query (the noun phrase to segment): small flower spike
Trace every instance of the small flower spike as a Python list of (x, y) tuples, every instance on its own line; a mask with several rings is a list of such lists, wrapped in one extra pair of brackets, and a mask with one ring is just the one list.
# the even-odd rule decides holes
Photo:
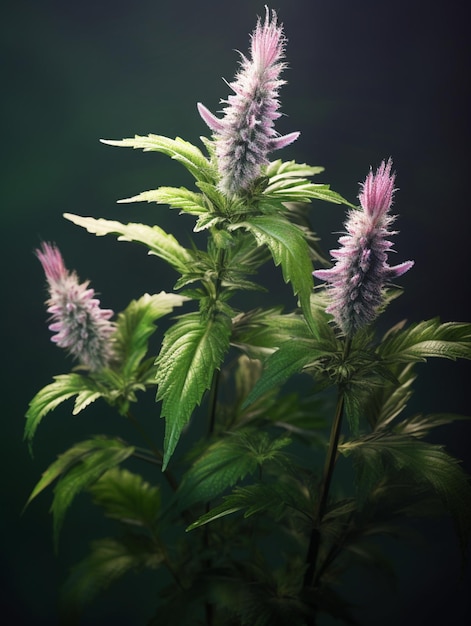
[(331, 251), (331, 255), (337, 261), (332, 269), (314, 271), (314, 276), (328, 282), (331, 299), (331, 303), (326, 310), (332, 314), (337, 324), (346, 336), (350, 336), (373, 320), (383, 300), (383, 288), (387, 283), (403, 274), (413, 266), (413, 260), (392, 267), (387, 264), (387, 256), (393, 244), (386, 238), (398, 233), (387, 229), (396, 217), (388, 214), (393, 200), (395, 175), (391, 173), (392, 161), (388, 160), (387, 164), (383, 161), (375, 173), (370, 171), (361, 189), (359, 196), (361, 210), (350, 210), (345, 225), (347, 234), (339, 238), (340, 249)]
[(49, 329), (55, 333), (51, 339), (55, 343), (60, 347), (66, 349), (81, 364), (93, 371), (98, 371), (107, 365), (111, 359), (113, 354), (111, 342), (111, 336), (115, 329), (115, 325), (108, 320), (113, 316), (113, 311), (100, 308), (93, 289), (88, 288), (89, 282), (80, 283), (78, 277), (75, 272), (68, 272), (59, 249), (54, 245), (42, 243), (41, 249), (37, 249), (35, 252), (42, 265), (47, 279), (50, 298), (45, 302), (48, 306), (47, 312), (51, 314)]
[(264, 24), (259, 18), (255, 31), (251, 34), (251, 60), (241, 54), (241, 67), (233, 83), (229, 83), (235, 94), (222, 101), (226, 105), (223, 110), (224, 116), (221, 120), (215, 116), (201, 103), (197, 105), (201, 117), (214, 133), (220, 178), (219, 189), (229, 197), (247, 191), (255, 179), (259, 177), (261, 166), (268, 163), (267, 154), (272, 151), (286, 146), (298, 139), (299, 131), (280, 137), (274, 129), (274, 121), (280, 117), (278, 91), (281, 85), (286, 83), (278, 77), (286, 66), (282, 60), (284, 56), (285, 39), (281, 25), (277, 25), (277, 16), (273, 10), (271, 18), (267, 7)]

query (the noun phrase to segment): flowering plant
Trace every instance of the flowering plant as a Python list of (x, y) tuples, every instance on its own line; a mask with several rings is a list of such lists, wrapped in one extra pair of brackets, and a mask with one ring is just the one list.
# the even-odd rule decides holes
[[(74, 623), (90, 599), (131, 570), (155, 569), (160, 591), (149, 624), (319, 625), (327, 613), (347, 623), (356, 623), (354, 610), (343, 597), (338, 584), (343, 571), (354, 562), (382, 565), (373, 537), (394, 532), (397, 520), (432, 513), (451, 514), (463, 548), (471, 526), (471, 488), (457, 460), (425, 438), (433, 428), (463, 417), (452, 414), (407, 414), (417, 364), (431, 357), (471, 359), (471, 324), (430, 320), (394, 326), (380, 338), (372, 323), (401, 291), (390, 283), (412, 267), (413, 261), (388, 266), (395, 177), (390, 159), (369, 173), (360, 191), (358, 208), (328, 187), (308, 180), (324, 170), (292, 161), (270, 160), (267, 155), (296, 141), (297, 131), (281, 137), (276, 131), (286, 41), (275, 13), (268, 10), (252, 34), (250, 58), (245, 55), (220, 119), (200, 103), (197, 110), (214, 135), (202, 140), (206, 153), (182, 139), (153, 135), (103, 143), (160, 152), (180, 162), (194, 178), (195, 188), (159, 187), (123, 201), (165, 204), (195, 218), (194, 232), (206, 233), (206, 248), (186, 247), (160, 227), (66, 214), (65, 218), (99, 236), (114, 234), (120, 240), (141, 244), (176, 272), (175, 293), (144, 294), (116, 316), (101, 307), (93, 289), (68, 270), (57, 246), (46, 243), (36, 252), (47, 278), (53, 340), (78, 362), (71, 373), (59, 375), (32, 399), (26, 417), (25, 437), (30, 446), (44, 416), (74, 396), (74, 415), (100, 399), (112, 406), (134, 426), (141, 440), (134, 442), (119, 436), (94, 436), (73, 445), (46, 469), (27, 502), (54, 483), (52, 508), (55, 545), (68, 509), (79, 492), (88, 492), (94, 503), (119, 524), (120, 534), (95, 540), (89, 554), (73, 569), (64, 591), (65, 623)], [(348, 206), (346, 230), (333, 254), (334, 266), (313, 271), (324, 282), (314, 288), (312, 264), (327, 266), (307, 216), (312, 200)], [(264, 289), (252, 279), (262, 265), (272, 260), (298, 300), (290, 313), (278, 307), (243, 310), (235, 303), (240, 292)], [(140, 394), (154, 388), (166, 430), (162, 444), (145, 431), (135, 409)], [(205, 434), (182, 450), (178, 444), (190, 422), (206, 420), (200, 405), (208, 407)], [(150, 339), (158, 337), (156, 321), (178, 312), (168, 323), (157, 355), (150, 353)], [(152, 482), (125, 466), (132, 459), (153, 465)], [(302, 376), (311, 382), (307, 395), (288, 390), (287, 382)], [(354, 480), (345, 482), (334, 471), (341, 456)]]

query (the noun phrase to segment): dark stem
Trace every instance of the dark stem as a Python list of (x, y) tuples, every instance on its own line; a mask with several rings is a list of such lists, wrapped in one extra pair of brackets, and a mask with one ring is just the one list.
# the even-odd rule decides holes
[[(158, 449), (146, 431), (139, 422), (130, 411), (127, 411), (126, 416), (128, 419), (140, 434), (143, 439), (149, 446), (161, 467), (163, 460), (163, 456), (162, 452)], [(176, 491), (178, 487), (178, 483), (171, 473), (167, 470), (162, 473), (173, 491)]]
[[(321, 535), (320, 530), (321, 524), (326, 511), (329, 493), (337, 456), (338, 444), (341, 430), (344, 405), (344, 393), (343, 386), (339, 384), (336, 408), (331, 430), (329, 441), (329, 445), (325, 462), (320, 489), (320, 496), (315, 510), (313, 527), (310, 538), (306, 560), (307, 565), (304, 578), (304, 588), (311, 587), (314, 582), (314, 578), (319, 552)], [(347, 338), (344, 346), (343, 359), (344, 363), (350, 351), (351, 340)], [(315, 626), (315, 615), (311, 615), (306, 622), (307, 626)]]
[[(220, 372), (217, 368), (214, 372), (211, 388), (211, 392), (209, 400), (209, 413), (207, 438), (211, 439), (215, 431), (217, 408), (217, 402), (220, 378)], [(215, 299), (217, 301), (220, 294), (222, 283), (221, 275), (224, 267), (225, 257), (225, 250), (220, 248), (217, 254), (217, 276), (214, 287)], [(205, 613), (207, 626), (212, 626), (214, 623), (214, 607), (212, 603), (207, 600), (205, 603)], [(209, 526), (207, 523), (204, 528), (203, 537), (203, 544), (206, 551), (210, 546), (210, 539)], [(205, 562), (206, 569), (211, 568), (211, 560), (209, 557)], [(210, 510), (210, 501), (205, 503), (205, 513)]]

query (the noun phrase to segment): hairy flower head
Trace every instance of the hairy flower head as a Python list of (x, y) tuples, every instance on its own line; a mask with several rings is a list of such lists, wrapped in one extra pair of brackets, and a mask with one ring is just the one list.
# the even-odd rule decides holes
[(111, 343), (111, 336), (115, 329), (115, 325), (109, 321), (113, 314), (112, 310), (100, 309), (100, 301), (96, 299), (94, 290), (88, 287), (89, 282), (80, 283), (78, 277), (75, 272), (68, 272), (59, 249), (54, 244), (42, 243), (41, 249), (37, 249), (35, 252), (42, 265), (47, 279), (49, 295), (47, 312), (51, 314), (49, 329), (55, 333), (50, 339), (60, 347), (64, 348), (83, 365), (94, 371), (100, 370), (108, 364), (113, 354)]
[(374, 174), (371, 169), (359, 193), (361, 210), (350, 210), (345, 225), (347, 234), (339, 238), (340, 249), (331, 251), (331, 255), (337, 261), (332, 269), (314, 271), (314, 275), (329, 283), (331, 303), (326, 310), (332, 314), (337, 324), (348, 337), (374, 319), (383, 300), (383, 288), (387, 283), (403, 274), (413, 266), (414, 262), (410, 261), (394, 266), (388, 266), (387, 256), (394, 245), (386, 238), (397, 233), (388, 229), (396, 217), (389, 214), (393, 199), (395, 175), (391, 173), (392, 161), (382, 162)]
[(277, 24), (276, 12), (272, 11), (271, 20), (269, 11), (267, 7), (264, 24), (259, 18), (255, 31), (251, 35), (251, 59), (241, 54), (241, 67), (233, 82), (228, 84), (235, 93), (224, 100), (223, 118), (219, 119), (199, 102), (198, 109), (203, 120), (214, 133), (220, 178), (219, 186), (222, 192), (230, 196), (246, 191), (260, 174), (261, 166), (268, 163), (267, 153), (285, 146), (298, 139), (299, 133), (295, 132), (280, 137), (274, 128), (274, 121), (280, 117), (278, 94), (279, 88), (286, 82), (278, 78), (286, 65), (283, 61), (285, 42), (282, 26)]

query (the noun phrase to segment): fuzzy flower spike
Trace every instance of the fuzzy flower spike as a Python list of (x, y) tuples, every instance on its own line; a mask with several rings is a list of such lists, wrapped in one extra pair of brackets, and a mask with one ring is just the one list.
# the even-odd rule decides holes
[(388, 214), (393, 200), (395, 175), (391, 173), (392, 161), (388, 160), (387, 164), (383, 161), (375, 173), (370, 171), (361, 189), (359, 196), (361, 209), (350, 211), (345, 225), (347, 234), (339, 238), (340, 249), (330, 251), (336, 262), (332, 269), (314, 271), (314, 276), (328, 282), (332, 302), (326, 310), (333, 315), (334, 319), (345, 335), (350, 336), (373, 320), (383, 300), (383, 288), (387, 283), (403, 274), (413, 266), (414, 261), (408, 261), (392, 267), (387, 264), (387, 256), (393, 244), (386, 238), (398, 232), (387, 229), (396, 217)]
[(235, 93), (221, 102), (227, 105), (223, 109), (224, 116), (221, 120), (214, 115), (202, 104), (198, 102), (198, 110), (203, 120), (214, 133), (220, 178), (219, 189), (228, 196), (236, 195), (248, 190), (253, 181), (259, 177), (261, 166), (268, 163), (267, 154), (272, 151), (288, 145), (297, 139), (299, 133), (295, 132), (280, 137), (274, 129), (274, 121), (280, 117), (278, 91), (285, 82), (278, 77), (287, 65), (283, 62), (285, 41), (282, 26), (277, 24), (276, 12), (272, 11), (271, 19), (267, 6), (264, 24), (259, 18), (255, 31), (251, 34), (251, 60), (241, 54), (241, 67), (233, 83), (228, 83)]
[(98, 371), (107, 365), (112, 357), (111, 336), (115, 329), (115, 325), (109, 321), (113, 314), (112, 310), (103, 309), (99, 307), (100, 301), (96, 299), (94, 289), (88, 288), (89, 282), (80, 283), (76, 273), (68, 271), (58, 247), (44, 242), (35, 252), (42, 265), (47, 279), (50, 298), (45, 302), (48, 306), (47, 312), (51, 314), (49, 329), (55, 333), (51, 339), (55, 343), (60, 347), (65, 349), (83, 365), (94, 371)]

